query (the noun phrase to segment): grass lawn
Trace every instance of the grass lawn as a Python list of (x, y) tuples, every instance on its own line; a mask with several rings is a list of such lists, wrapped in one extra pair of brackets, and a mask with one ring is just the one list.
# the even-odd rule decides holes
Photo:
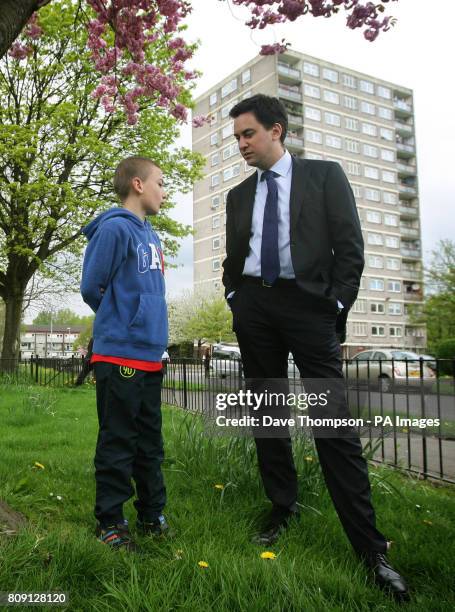
[[(97, 430), (94, 388), (87, 387), (57, 390), (23, 386), (0, 386), (0, 498), (27, 516), (28, 526), (15, 537), (0, 536), (0, 591), (69, 591), (70, 610), (93, 611), (262, 611), (272, 612), (373, 611), (402, 609), (370, 584), (363, 566), (357, 561), (341, 528), (321, 478), (317, 461), (308, 442), (295, 445), (300, 481), (301, 520), (290, 528), (271, 550), (276, 554), (275, 560), (264, 560), (259, 555), (266, 550), (250, 543), (258, 513), (269, 508), (257, 475), (254, 447), (251, 440), (203, 436), (198, 417), (168, 406), (163, 410), (166, 451), (164, 470), (168, 492), (167, 518), (178, 533), (173, 541), (139, 541), (142, 554), (114, 553), (96, 541), (93, 534), (95, 523), (92, 511), (94, 496), (93, 455)], [(455, 497), (453, 488), (435, 486), (381, 467), (372, 467), (370, 472), (379, 527), (395, 544), (389, 558), (407, 578), (414, 595), (408, 610), (455, 610), (454, 580)], [(134, 525), (134, 509), (130, 501), (125, 514)], [(197, 562), (205, 561), (209, 566), (202, 570)]]

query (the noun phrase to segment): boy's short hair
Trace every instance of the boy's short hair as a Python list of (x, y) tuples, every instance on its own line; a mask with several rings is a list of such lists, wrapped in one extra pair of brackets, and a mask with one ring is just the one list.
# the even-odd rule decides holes
[(151, 170), (151, 166), (159, 167), (153, 160), (147, 157), (139, 156), (131, 156), (122, 160), (117, 166), (114, 176), (113, 185), (115, 193), (117, 194), (121, 201), (124, 201), (129, 195), (131, 187), (131, 180), (136, 177), (140, 178), (143, 182), (146, 180)]
[(253, 113), (257, 121), (263, 125), (266, 129), (270, 130), (275, 123), (279, 123), (282, 128), (280, 139), (283, 144), (287, 133), (288, 123), (287, 111), (284, 105), (278, 98), (265, 95), (266, 94), (257, 94), (249, 98), (242, 100), (232, 107), (229, 113), (230, 117), (234, 119), (240, 115), (249, 112)]

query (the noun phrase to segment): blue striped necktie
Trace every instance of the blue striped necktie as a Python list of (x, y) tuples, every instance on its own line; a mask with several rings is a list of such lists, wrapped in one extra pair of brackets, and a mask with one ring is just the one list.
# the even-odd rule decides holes
[(261, 277), (268, 285), (272, 285), (278, 277), (280, 272), (280, 266), (278, 244), (278, 189), (275, 177), (279, 176), (275, 171), (267, 170), (261, 174), (261, 181), (266, 179), (268, 191), (264, 211), (261, 250)]

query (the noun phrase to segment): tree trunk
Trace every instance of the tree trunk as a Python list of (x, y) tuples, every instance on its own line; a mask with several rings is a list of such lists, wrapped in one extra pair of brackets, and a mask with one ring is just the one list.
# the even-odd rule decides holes
[(40, 4), (39, 0), (0, 0), (0, 59), (7, 52), (30, 18)]
[(4, 298), (5, 304), (5, 323), (3, 339), (3, 345), (1, 357), (1, 369), (4, 370), (13, 367), (14, 363), (19, 357), (20, 345), (20, 328), (22, 312), (22, 308), (25, 290), (19, 287), (14, 291), (6, 294)]

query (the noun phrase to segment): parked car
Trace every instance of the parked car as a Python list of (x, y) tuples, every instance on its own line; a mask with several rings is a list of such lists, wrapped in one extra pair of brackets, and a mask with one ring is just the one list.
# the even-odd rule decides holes
[(420, 356), (419, 354), (419, 358), (423, 359), (424, 363), (435, 372), (436, 372), (437, 366), (437, 362), (435, 357), (430, 355), (425, 354), (421, 354)]
[[(239, 376), (242, 365), (240, 349), (237, 347), (226, 345), (215, 345), (212, 353), (211, 364), (211, 371), (212, 375), (222, 378), (226, 378), (230, 377)], [(299, 370), (295, 364), (291, 353), (288, 354), (288, 379), (296, 379), (300, 378), (300, 374)], [(243, 370), (242, 370), (241, 374), (244, 378)]]
[[(390, 392), (394, 386), (421, 386), (421, 363), (420, 356), (414, 352), (401, 350), (377, 348), (378, 349), (362, 351), (343, 364), (344, 374), (350, 384), (363, 385), (369, 382), (372, 386), (378, 386), (382, 392)], [(425, 388), (431, 387), (435, 380), (434, 371), (422, 360), (422, 381)]]

